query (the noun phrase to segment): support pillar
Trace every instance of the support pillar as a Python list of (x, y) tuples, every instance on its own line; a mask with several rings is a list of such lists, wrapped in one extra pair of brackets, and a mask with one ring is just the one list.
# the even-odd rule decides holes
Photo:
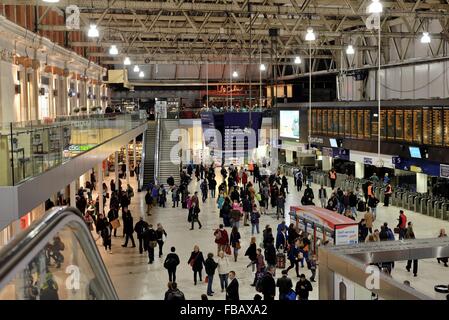
[(420, 173), (416, 173), (416, 191), (420, 193), (427, 193), (428, 189), (427, 182), (427, 174)]
[(134, 137), (133, 142), (133, 165), (135, 169), (137, 165), (136, 158), (136, 140)]
[(359, 162), (355, 162), (355, 178), (359, 178), (362, 179), (364, 178), (365, 170), (365, 166), (364, 164)]
[(333, 158), (329, 156), (322, 156), (322, 167), (323, 171), (328, 171), (332, 169)]
[(129, 166), (130, 163), (129, 158), (129, 143), (126, 144), (125, 152), (126, 154), (125, 153), (126, 163), (125, 161), (126, 169), (126, 180), (127, 186), (129, 183), (129, 171), (130, 173)]
[(104, 202), (103, 195), (103, 175), (104, 177), (103, 170), (103, 164), (102, 162), (98, 164), (97, 169), (98, 181), (98, 185), (97, 189), (99, 201), (99, 214), (104, 214), (104, 207), (103, 200)]
[(116, 188), (118, 191), (119, 185), (119, 180), (118, 163), (118, 159), (119, 153), (117, 150), (114, 155), (114, 159), (115, 177)]
[(70, 183), (70, 206), (72, 207), (76, 207), (76, 180), (75, 180)]

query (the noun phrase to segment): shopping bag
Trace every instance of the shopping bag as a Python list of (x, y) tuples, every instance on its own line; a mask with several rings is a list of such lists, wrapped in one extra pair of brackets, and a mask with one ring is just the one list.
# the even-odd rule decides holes
[(231, 253), (231, 249), (230, 245), (226, 245), (225, 249), (225, 253), (228, 255), (231, 255), (232, 251)]
[(113, 229), (117, 229), (121, 226), (120, 221), (119, 219), (115, 219), (110, 222)]
[(208, 283), (208, 277), (207, 274), (204, 280), (205, 283)]

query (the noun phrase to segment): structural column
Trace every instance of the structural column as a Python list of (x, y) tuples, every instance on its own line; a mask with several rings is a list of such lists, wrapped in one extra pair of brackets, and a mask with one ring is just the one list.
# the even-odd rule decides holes
[(322, 156), (322, 167), (323, 171), (328, 171), (332, 169), (332, 157), (328, 156)]
[(129, 141), (126, 145), (125, 151), (126, 155), (125, 154), (126, 160), (125, 164), (126, 166), (126, 183), (129, 184), (129, 171), (130, 173), (129, 166)]
[(98, 191), (99, 205), (99, 214), (104, 214), (104, 207), (103, 200), (104, 202), (103, 195), (103, 178), (104, 174), (103, 173), (103, 164), (104, 163), (100, 162), (97, 167), (98, 182), (97, 193)]
[(116, 151), (114, 157), (115, 161), (114, 159), (115, 176), (116, 189), (118, 190), (119, 188), (119, 180), (118, 163), (118, 159), (119, 153), (120, 152)]
[(416, 173), (416, 191), (420, 193), (427, 193), (428, 189), (427, 182), (427, 175), (423, 173)]
[(70, 183), (70, 196), (69, 194), (70, 200), (70, 206), (72, 207), (76, 207), (76, 180), (75, 180)]
[(358, 178), (363, 179), (364, 177), (365, 171), (365, 167), (364, 163), (356, 162), (355, 163), (355, 178)]
[(133, 163), (135, 169), (137, 165), (136, 158), (136, 140), (134, 137), (133, 142)]

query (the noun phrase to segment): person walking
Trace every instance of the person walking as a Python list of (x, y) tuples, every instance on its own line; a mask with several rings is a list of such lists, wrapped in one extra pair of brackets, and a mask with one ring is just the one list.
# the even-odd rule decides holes
[(261, 281), (261, 293), (263, 294), (264, 300), (269, 301), (274, 301), (276, 293), (276, 284), (274, 278), (275, 268), (273, 267), (268, 267), (267, 271), (263, 276), (260, 281)]
[(292, 246), (291, 247), (288, 253), (288, 258), (290, 262), (290, 266), (286, 269), (287, 274), (290, 269), (295, 268), (296, 274), (298, 278), (299, 276), (299, 263), (302, 258), (300, 256), (300, 250), (298, 245), (296, 241), (295, 244)]
[(176, 185), (174, 185), (172, 189), (172, 204), (173, 202), (172, 208), (179, 207), (180, 195), (180, 190), (178, 186)]
[(169, 282), (168, 285), (168, 289), (165, 294), (164, 300), (171, 301), (181, 301), (185, 300), (185, 297), (182, 291), (180, 291), (177, 287), (177, 283), (175, 282)]
[(209, 189), (211, 193), (211, 197), (214, 198), (215, 198), (217, 183), (217, 182), (214, 176), (210, 179), (209, 184)]
[(112, 242), (112, 227), (110, 223), (106, 219), (101, 218), (102, 214), (100, 216), (99, 221), (98, 220), (97, 223), (97, 233), (98, 231), (98, 223), (101, 219), (103, 220), (103, 226), (99, 232), (101, 237), (103, 241), (103, 245), (104, 247), (107, 252), (109, 247), (109, 253), (112, 254), (112, 250), (111, 246)]
[(276, 264), (276, 250), (273, 242), (269, 242), (264, 248), (264, 252), (265, 258), (267, 264), (267, 268), (273, 268), (273, 276), (275, 276)]
[(215, 230), (214, 234), (215, 238), (215, 242), (217, 245), (217, 255), (218, 255), (220, 251), (225, 251), (227, 246), (229, 242), (229, 237), (227, 232), (224, 228), (224, 226), (225, 225), (221, 224), (219, 225), (219, 229)]
[(276, 203), (277, 209), (276, 213), (277, 219), (278, 221), (281, 216), (283, 220), (284, 219), (285, 211), (285, 198), (283, 193), (281, 192), (278, 197)]
[(400, 210), (400, 214), (398, 220), (398, 225), (397, 225), (399, 236), (399, 240), (405, 239), (404, 238), (407, 227), (407, 218), (403, 210)]
[[(384, 206), (388, 207), (389, 205), (389, 200), (392, 194), (392, 187), (390, 183), (388, 182), (387, 182), (384, 193)], [(387, 175), (386, 177), (388, 177)]]
[(167, 256), (164, 262), (164, 268), (167, 269), (170, 283), (171, 282), (176, 282), (176, 271), (177, 267), (180, 263), (180, 261), (179, 256), (174, 252), (176, 251), (175, 247), (171, 247), (170, 251), (171, 251)]
[(219, 275), (221, 290), (222, 293), (228, 286), (228, 278), (229, 262), (223, 251), (218, 252), (217, 265), (217, 270)]
[(349, 194), (349, 206), (353, 217), (357, 218), (357, 205), (358, 201), (357, 196), (353, 191), (350, 191)]
[(235, 271), (230, 271), (228, 275), (228, 276), (230, 280), (229, 284), (226, 288), (226, 300), (229, 301), (239, 301), (239, 285), (238, 281), (236, 277)]
[[(440, 262), (443, 262), (444, 266), (447, 267), (448, 267), (448, 262), (449, 258), (447, 257), (443, 257), (441, 258), (437, 258), (437, 261), (440, 265)], [(441, 228), (439, 234), (438, 238), (446, 238), (447, 236), (447, 235), (444, 228)]]
[(373, 228), (373, 223), (375, 219), (373, 212), (369, 211), (367, 211), (364, 216), (365, 223), (366, 227), (370, 233), (371, 234), (373, 233), (372, 226)]
[(149, 224), (148, 229), (144, 231), (143, 237), (144, 239), (144, 250), (148, 252), (148, 256), (149, 260), (148, 264), (152, 264), (154, 261), (154, 250), (157, 245), (157, 236), (156, 232), (153, 228), (153, 224)]
[(333, 189), (334, 191), (335, 187), (337, 178), (337, 173), (335, 169), (336, 168), (332, 168), (329, 172), (328, 176), (330, 181), (332, 191)]
[(143, 243), (144, 241), (143, 236), (146, 229), (148, 229), (149, 226), (147, 222), (145, 221), (144, 221), (143, 217), (140, 217), (139, 221), (136, 224), (134, 228), (134, 230), (136, 233), (139, 244), (139, 253), (142, 254), (143, 254)]
[[(418, 267), (418, 260), (416, 259), (412, 260), (408, 260), (407, 263), (406, 268), (409, 273), (412, 266), (412, 261), (413, 263), (413, 271), (414, 277), (417, 277)], [(415, 239), (415, 235), (413, 229), (413, 225), (411, 221), (407, 223), (407, 230), (406, 230), (404, 238), (408, 240), (409, 239)]]
[(288, 273), (286, 270), (282, 270), (282, 277), (277, 279), (276, 283), (276, 287), (280, 288), (279, 289), (279, 300), (282, 301), (288, 300), (286, 296), (290, 291), (291, 289), (292, 291), (293, 285), (292, 280), (288, 277)]
[(312, 285), (311, 285), (310, 281), (307, 280), (305, 275), (301, 273), (300, 278), (296, 285), (295, 291), (300, 301), (301, 300), (308, 300), (309, 294), (313, 289)]
[(207, 294), (209, 296), (213, 296), (213, 292), (212, 288), (213, 280), (215, 273), (216, 270), (218, 266), (218, 263), (214, 261), (213, 257), (213, 253), (208, 253), (207, 259), (206, 260), (204, 264), (206, 273), (207, 275), (207, 283), (208, 281)]
[(163, 247), (165, 240), (165, 239), (167, 236), (167, 234), (160, 222), (159, 224), (158, 222), (156, 231), (157, 237), (157, 241), (159, 248), (159, 258), (161, 258), (163, 254)]
[(251, 239), (250, 244), (245, 253), (245, 257), (246, 256), (249, 258), (250, 262), (247, 266), (247, 267), (252, 266), (252, 271), (254, 272), (255, 267), (257, 260), (257, 254), (256, 237), (252, 236)]
[(255, 287), (257, 284), (257, 282), (261, 277), (265, 271), (265, 267), (266, 267), (264, 259), (264, 256), (262, 255), (262, 251), (259, 247), (256, 251), (257, 252), (256, 257), (256, 272), (255, 277), (253, 282), (254, 283), (250, 285)]
[(260, 216), (261, 216), (257, 209), (257, 205), (255, 204), (254, 203), (250, 217), (251, 227), (251, 235), (254, 235), (257, 230), (257, 234), (261, 233), (260, 232), (259, 227), (260, 220)]
[(241, 237), (240, 232), (239, 234), (238, 228), (234, 226), (232, 229), (230, 237), (230, 241), (229, 243), (233, 249), (234, 259), (235, 262), (237, 262), (238, 252), (241, 247), (240, 241)]
[(198, 245), (195, 245), (190, 257), (187, 263), (192, 267), (192, 270), (194, 274), (194, 285), (197, 285), (197, 274), (199, 277), (199, 281), (202, 282), (202, 271), (204, 262), (204, 258), (202, 253), (200, 250)]
[(189, 217), (191, 224), (191, 229), (189, 230), (194, 230), (194, 223), (197, 222), (200, 230), (202, 227), (202, 225), (199, 219), (200, 208), (196, 202), (192, 200), (192, 204), (189, 210)]
[(251, 201), (246, 193), (242, 198), (242, 206), (244, 217), (244, 226), (249, 226), (248, 222), (250, 213), (252, 210), (252, 206)]
[(125, 236), (125, 243), (121, 246), (123, 247), (127, 247), (129, 238), (131, 241), (133, 249), (135, 247), (136, 247), (133, 235), (134, 231), (133, 217), (127, 207), (125, 209), (124, 207), (123, 220), (123, 225)]
[(318, 192), (319, 198), (321, 205), (322, 208), (325, 208), (327, 205), (327, 192), (323, 185), (321, 185), (321, 187)]

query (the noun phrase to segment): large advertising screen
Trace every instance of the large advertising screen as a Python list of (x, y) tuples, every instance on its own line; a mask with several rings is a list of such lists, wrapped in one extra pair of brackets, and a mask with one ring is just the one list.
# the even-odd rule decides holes
[(280, 137), (286, 138), (299, 139), (300, 134), (299, 133), (299, 111), (297, 110), (281, 110), (280, 113), (280, 126), (279, 124), (280, 132)]

